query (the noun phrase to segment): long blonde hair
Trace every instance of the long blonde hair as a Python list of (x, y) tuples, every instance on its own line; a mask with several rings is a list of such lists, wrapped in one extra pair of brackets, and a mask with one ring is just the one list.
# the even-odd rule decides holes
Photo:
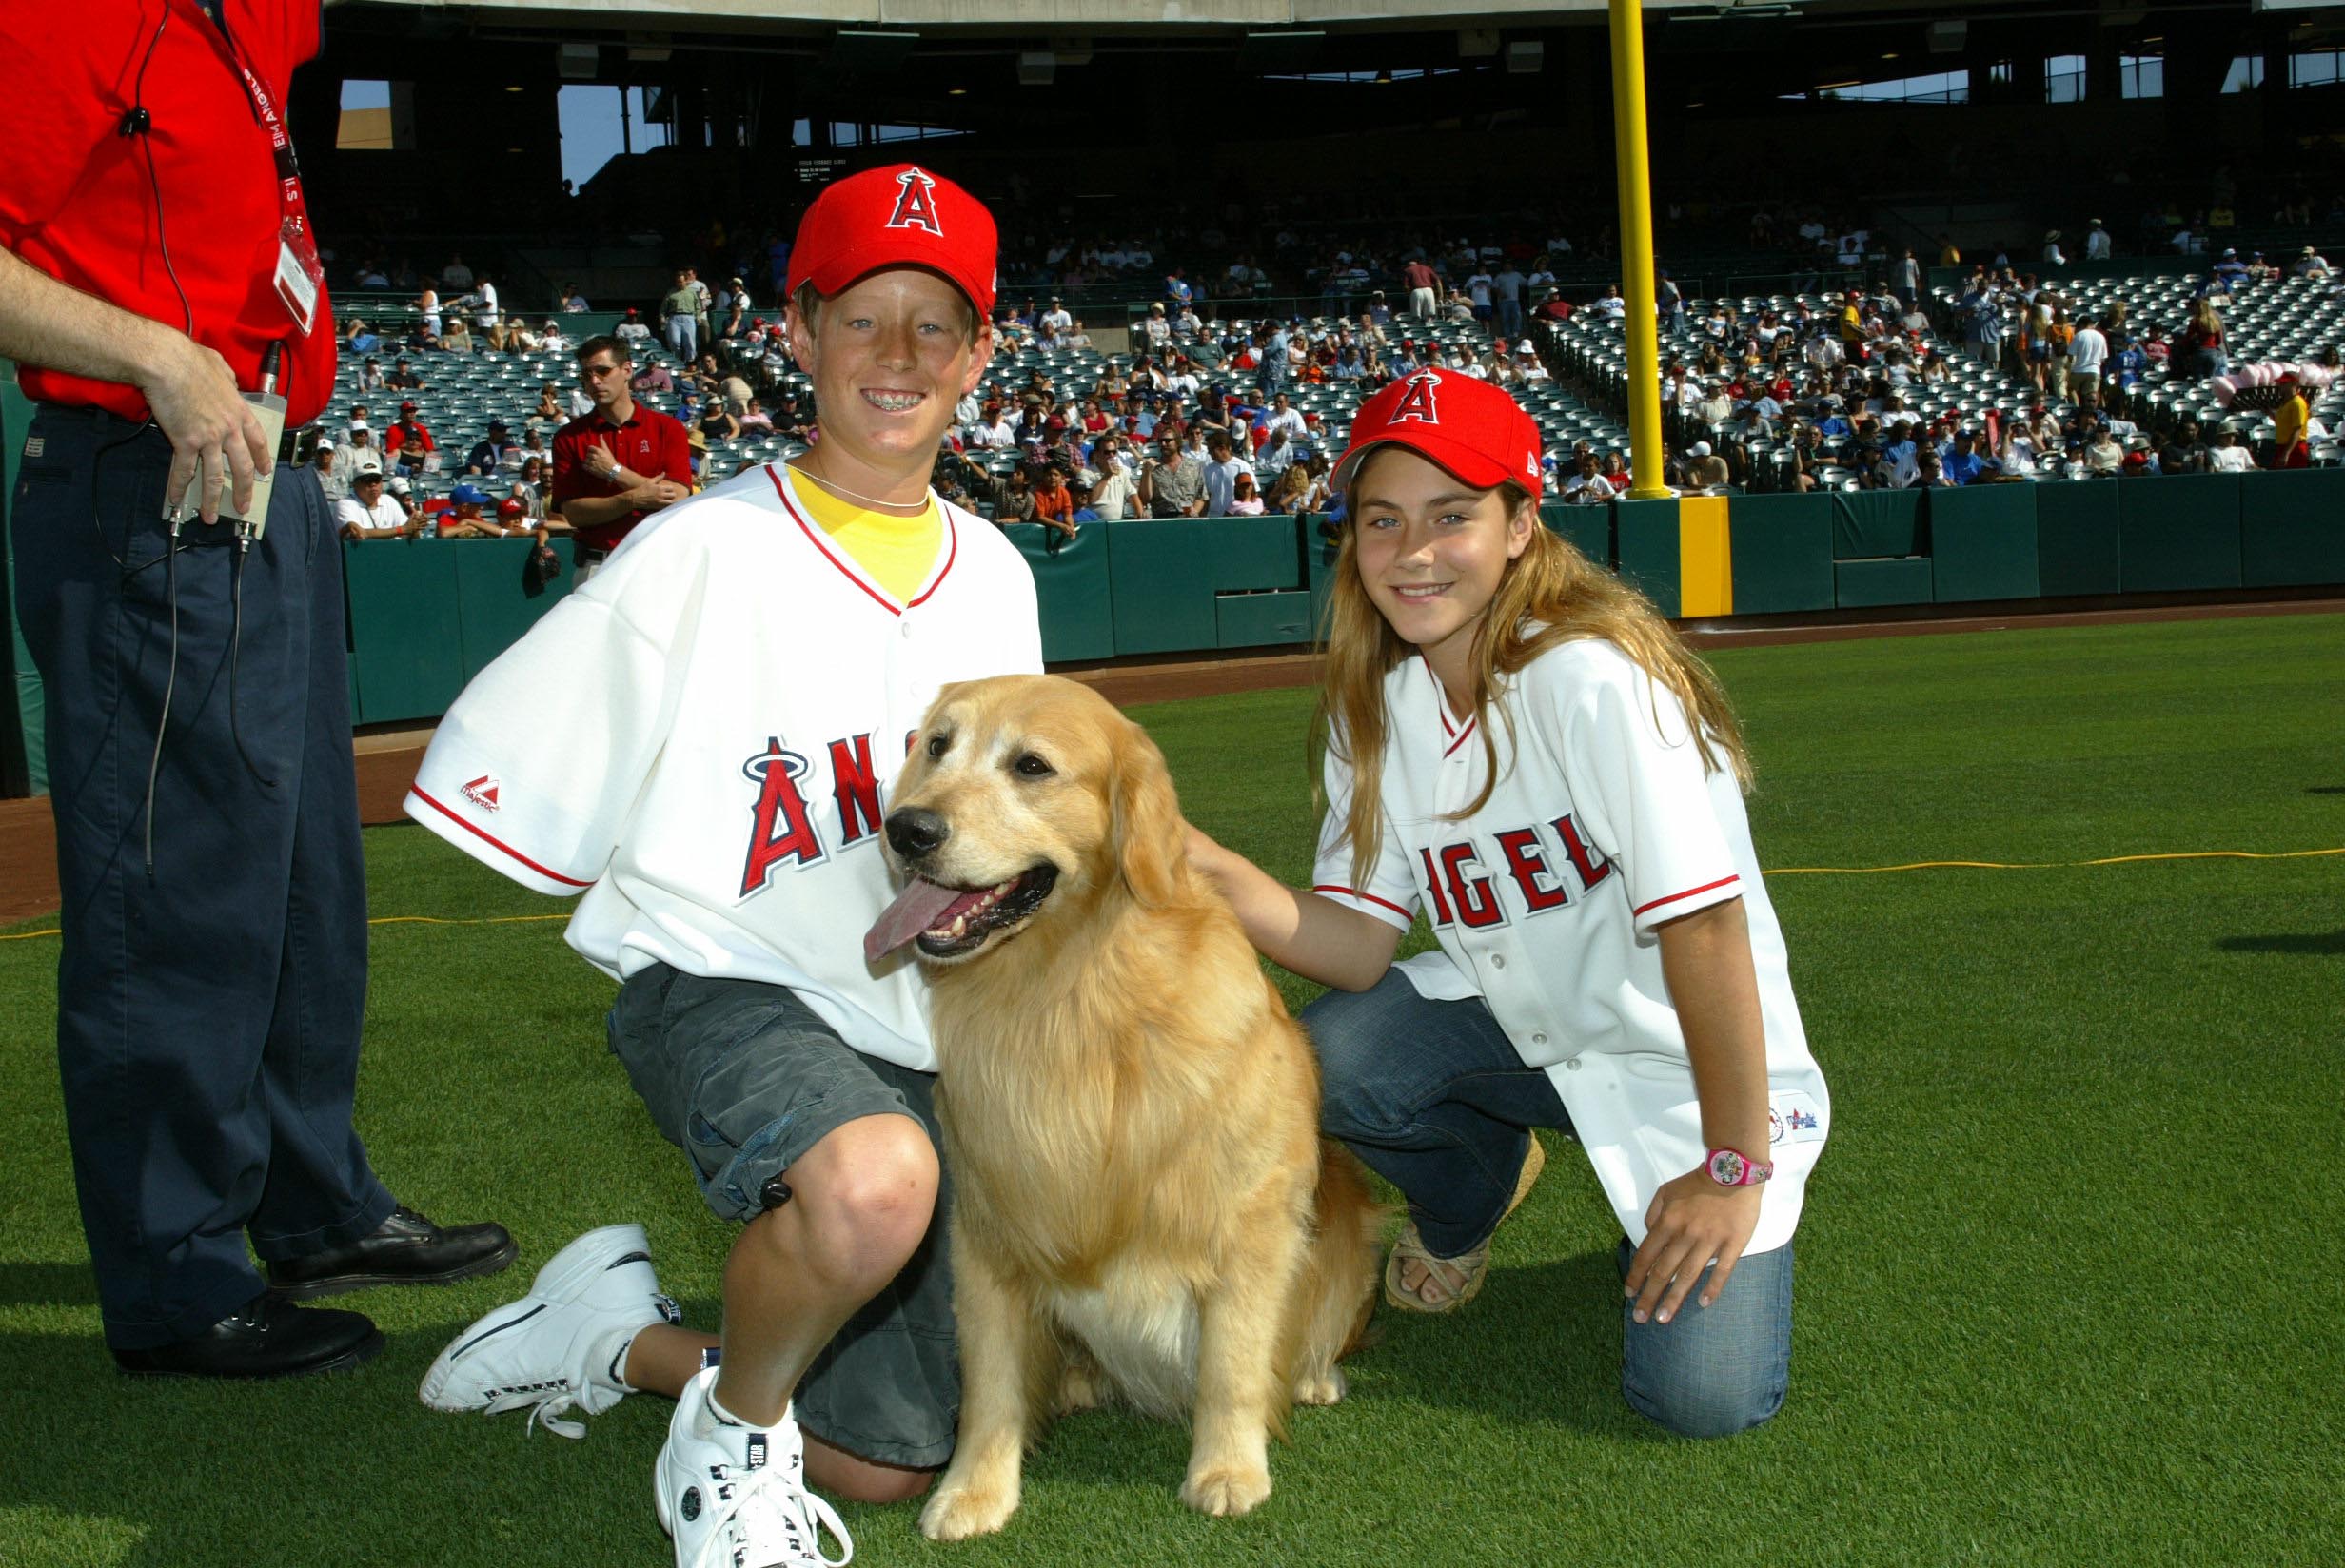
[[(1472, 652), (1475, 717), (1494, 707), (1513, 753), (1514, 715), (1503, 699), (1512, 677), (1551, 646), (1591, 637), (1611, 642), (1678, 698), (1687, 715), (1695, 745), (1707, 772), (1730, 770), (1743, 789), (1751, 785), (1750, 764), (1739, 724), (1715, 676), (1641, 593), (1535, 520), (1527, 546), (1507, 567), (1477, 634)], [(1314, 780), (1320, 755), (1331, 755), (1350, 768), (1353, 784), (1341, 839), (1350, 847), (1352, 882), (1360, 886), (1381, 849), (1381, 768), (1390, 729), (1385, 704), (1385, 677), (1415, 650), (1393, 632), (1360, 582), (1356, 523), (1344, 528), (1321, 636), (1328, 651), (1310, 740)], [(1491, 724), (1481, 725), (1486, 774), (1480, 794), (1448, 819), (1462, 820), (1485, 807), (1498, 783), (1498, 753)], [(1501, 486), (1510, 518), (1534, 504), (1527, 491), (1510, 482)]]

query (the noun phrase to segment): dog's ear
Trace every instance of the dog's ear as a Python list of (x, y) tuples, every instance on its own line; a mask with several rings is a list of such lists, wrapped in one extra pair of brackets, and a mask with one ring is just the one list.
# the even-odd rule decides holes
[(1127, 720), (1115, 750), (1113, 793), (1113, 825), (1119, 871), (1133, 898), (1145, 907), (1160, 907), (1172, 901), (1186, 872), (1186, 831), (1167, 766), (1158, 747), (1141, 727)]

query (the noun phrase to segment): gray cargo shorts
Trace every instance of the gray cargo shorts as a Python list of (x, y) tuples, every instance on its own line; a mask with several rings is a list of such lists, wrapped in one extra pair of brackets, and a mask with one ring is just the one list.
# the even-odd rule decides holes
[[(764, 1210), (763, 1190), (832, 1130), (854, 1119), (879, 1114), (908, 1115), (920, 1123), (941, 1156), (942, 1138), (935, 1116), (933, 1075), (863, 1054), (849, 1046), (792, 990), (767, 983), (695, 976), (657, 963), (626, 979), (608, 1019), (609, 1042), (661, 1133), (687, 1154), (705, 1204), (721, 1219), (747, 1222)], [(817, 1357), (795, 1395), (797, 1420), (806, 1431), (852, 1454), (893, 1466), (926, 1469), (943, 1466), (953, 1450), (959, 1394), (945, 1225), (950, 1194), (949, 1173), (942, 1175), (931, 1231), (893, 1283), (864, 1305)]]

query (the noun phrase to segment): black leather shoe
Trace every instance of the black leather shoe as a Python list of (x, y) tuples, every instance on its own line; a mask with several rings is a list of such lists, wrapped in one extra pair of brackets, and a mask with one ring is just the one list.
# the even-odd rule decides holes
[(390, 1284), (443, 1284), (494, 1273), (511, 1264), (518, 1253), (517, 1244), (501, 1225), (485, 1223), (444, 1228), (402, 1205), (374, 1232), (353, 1244), (266, 1264), (271, 1292), (289, 1300), (306, 1300), (371, 1286)]
[(255, 1380), (300, 1376), (345, 1370), (370, 1360), (384, 1348), (384, 1339), (368, 1318), (346, 1310), (301, 1308), (264, 1293), (239, 1310), (193, 1337), (150, 1349), (112, 1351), (119, 1370), (131, 1376)]

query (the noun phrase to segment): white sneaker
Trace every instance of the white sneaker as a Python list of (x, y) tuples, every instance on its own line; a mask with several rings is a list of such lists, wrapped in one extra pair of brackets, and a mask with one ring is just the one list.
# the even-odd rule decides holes
[[(842, 1568), (853, 1558), (854, 1542), (831, 1505), (803, 1487), (802, 1436), (788, 1411), (771, 1430), (757, 1430), (721, 1419), (710, 1398), (719, 1369), (709, 1366), (695, 1377), (680, 1395), (655, 1473), (657, 1517), (674, 1540), (676, 1568)], [(826, 1530), (844, 1550), (835, 1558), (819, 1551), (819, 1532)]]
[(442, 1351), (421, 1383), (420, 1398), (428, 1407), (450, 1412), (500, 1413), (529, 1407), (531, 1422), (575, 1440), (585, 1435), (582, 1422), (560, 1419), (566, 1410), (599, 1415), (631, 1391), (621, 1379), (625, 1350), (641, 1327), (681, 1321), (677, 1304), (660, 1292), (641, 1226), (622, 1224), (591, 1231), (562, 1249), (540, 1270), (527, 1295), (481, 1318)]

